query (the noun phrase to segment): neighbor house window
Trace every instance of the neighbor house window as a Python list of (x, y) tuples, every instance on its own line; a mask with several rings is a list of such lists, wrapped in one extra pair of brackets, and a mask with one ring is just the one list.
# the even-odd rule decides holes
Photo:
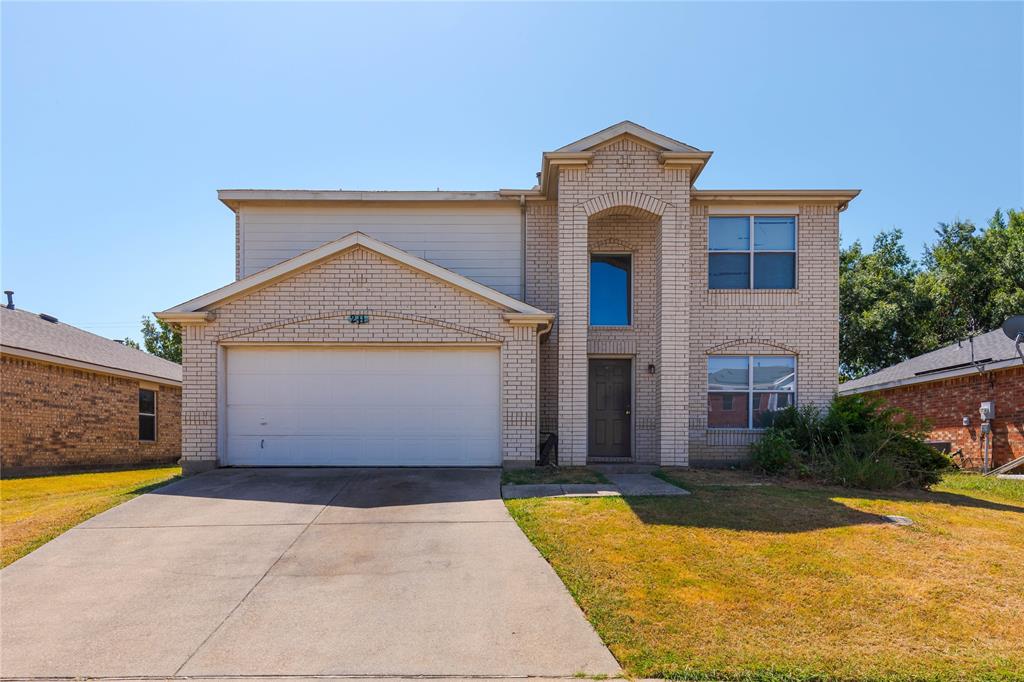
[(590, 325), (595, 326), (629, 326), (631, 322), (631, 254), (592, 254), (590, 264)]
[(708, 289), (793, 289), (796, 285), (796, 218), (791, 216), (711, 216), (708, 223)]
[(139, 388), (139, 441), (156, 441), (156, 391), (149, 389)]
[(794, 404), (796, 384), (796, 359), (791, 356), (709, 356), (708, 361), (708, 428), (766, 428), (770, 423), (772, 413)]

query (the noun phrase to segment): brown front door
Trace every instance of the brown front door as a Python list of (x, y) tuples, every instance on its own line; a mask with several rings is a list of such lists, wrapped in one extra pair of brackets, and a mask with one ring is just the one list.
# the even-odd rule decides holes
[(590, 359), (589, 364), (589, 382), (588, 399), (589, 421), (589, 455), (595, 457), (629, 457), (631, 453), (631, 359)]

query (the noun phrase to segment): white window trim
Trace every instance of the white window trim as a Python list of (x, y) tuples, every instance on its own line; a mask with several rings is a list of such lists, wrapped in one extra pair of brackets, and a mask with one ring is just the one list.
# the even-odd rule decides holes
[(142, 412), (141, 409), (137, 412), (139, 417), (146, 416), (153, 416), (153, 439), (143, 439), (140, 432), (137, 441), (143, 443), (156, 443), (158, 438), (157, 427), (157, 417), (159, 393), (157, 390), (141, 385), (139, 387), (139, 391), (148, 390), (153, 393), (153, 412), (151, 413)]
[[(740, 289), (729, 289), (711, 288), (710, 283), (710, 272), (708, 272), (706, 286), (708, 291), (799, 291), (799, 215), (794, 213), (772, 214), (759, 212), (757, 213), (731, 213), (709, 214), (706, 221), (706, 247), (707, 257), (706, 262), (710, 263), (710, 254), (733, 254), (748, 253), (749, 268), (748, 286)], [(755, 289), (754, 284), (755, 271), (754, 266), (754, 254), (794, 254), (794, 287), (785, 289)], [(790, 250), (755, 250), (754, 220), (759, 217), (770, 218), (791, 217), (794, 221), (794, 248)], [(748, 250), (710, 250), (710, 223), (713, 218), (746, 218), (748, 222)]]
[[(635, 286), (635, 256), (633, 252), (627, 251), (614, 251), (598, 250), (589, 252), (587, 267), (587, 277), (588, 285), (587, 290), (588, 298), (587, 302), (588, 322), (588, 327), (594, 329), (630, 329), (635, 325), (634, 310)], [(590, 316), (592, 307), (591, 300), (592, 292), (590, 278), (591, 267), (595, 256), (629, 256), (629, 288), (627, 304), (627, 310), (629, 323), (625, 325), (611, 325), (607, 324), (595, 325), (591, 322)]]
[[(753, 422), (753, 394), (758, 393), (785, 393), (793, 395), (793, 405), (797, 405), (798, 381), (798, 364), (797, 356), (789, 354), (752, 354), (748, 355), (707, 355), (709, 364), (711, 358), (726, 357), (746, 357), (748, 366), (747, 387), (746, 387), (748, 414), (746, 427), (717, 427), (707, 426), (707, 430), (720, 431), (734, 431), (738, 430), (755, 431), (765, 431), (765, 427), (754, 427)], [(756, 390), (754, 386), (753, 372), (754, 366), (753, 358), (764, 358), (766, 357), (784, 357), (793, 359), (793, 381), (794, 389), (789, 391)], [(745, 391), (737, 389), (711, 389), (709, 385), (706, 391), (708, 395), (715, 393), (741, 393)], [(705, 366), (705, 374), (707, 374), (707, 366)]]

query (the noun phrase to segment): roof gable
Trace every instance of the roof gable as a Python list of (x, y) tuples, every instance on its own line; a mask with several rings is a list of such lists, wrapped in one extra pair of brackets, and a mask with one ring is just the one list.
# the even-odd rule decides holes
[(699, 152), (699, 149), (655, 132), (630, 121), (626, 120), (571, 143), (556, 150), (558, 152), (579, 152), (588, 151), (598, 146), (605, 144), (614, 139), (624, 136), (631, 136), (665, 151), (676, 152)]
[(353, 248), (362, 247), (428, 276), (475, 295), (511, 312), (529, 315), (547, 315), (547, 313), (479, 283), (360, 232), (354, 232), (341, 238), (305, 252), (259, 272), (157, 314), (161, 318), (168, 319), (207, 311), (217, 305), (236, 298), (244, 294), (279, 281)]

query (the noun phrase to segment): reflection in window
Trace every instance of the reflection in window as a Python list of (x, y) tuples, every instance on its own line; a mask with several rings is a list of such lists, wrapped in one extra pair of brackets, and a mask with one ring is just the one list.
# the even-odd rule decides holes
[(709, 356), (708, 361), (708, 428), (765, 428), (770, 425), (773, 415), (778, 411), (795, 404), (796, 376), (796, 361), (794, 356)]
[(793, 289), (796, 285), (796, 218), (791, 216), (711, 216), (708, 221), (708, 289)]
[(631, 322), (631, 256), (627, 254), (592, 254), (590, 266), (590, 325), (595, 326), (629, 326)]

